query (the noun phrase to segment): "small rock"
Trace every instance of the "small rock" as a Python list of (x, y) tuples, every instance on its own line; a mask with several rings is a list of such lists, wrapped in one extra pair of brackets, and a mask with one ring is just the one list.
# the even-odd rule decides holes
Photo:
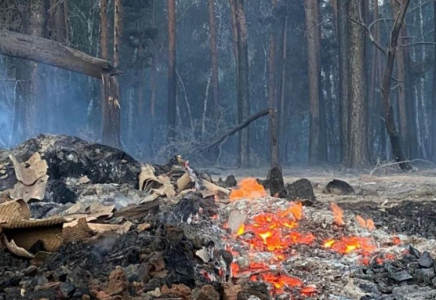
[(118, 266), (110, 273), (109, 277), (108, 288), (107, 286), (106, 292), (111, 295), (115, 295), (120, 294), (125, 290), (126, 290), (128, 285), (126, 277), (122, 267)]
[(161, 290), (162, 294), (163, 295), (171, 297), (179, 297), (185, 300), (189, 300), (190, 298), (191, 293), (191, 289), (185, 285), (183, 284), (175, 284), (170, 288), (166, 285), (163, 286)]
[(101, 300), (110, 300), (112, 297), (107, 293), (103, 291), (98, 291), (95, 296), (96, 299)]
[(224, 283), (223, 286), (223, 300), (237, 300), (238, 293), (242, 291), (242, 287), (239, 285), (234, 285), (230, 283)]
[(418, 264), (422, 267), (425, 268), (429, 268), (434, 265), (434, 261), (430, 255), (431, 254), (427, 251), (424, 251), (421, 256), (418, 260)]
[(63, 297), (67, 298), (71, 298), (71, 297), (74, 293), (76, 289), (76, 288), (73, 284), (66, 282), (64, 283), (62, 283), (60, 287), (60, 290), (63, 296)]
[(128, 266), (124, 269), (125, 275), (127, 279), (130, 283), (135, 282), (133, 281), (139, 282), (140, 280), (138, 272), (140, 265), (138, 264), (133, 265), (133, 264)]
[(32, 265), (30, 266), (23, 271), (24, 275), (28, 276), (32, 276), (35, 275), (38, 269), (36, 266)]
[(395, 272), (390, 274), (390, 278), (396, 281), (397, 282), (401, 282), (413, 279), (413, 275), (412, 277), (406, 270), (401, 270), (403, 271)]
[(420, 251), (412, 246), (410, 244), (409, 249), (409, 253), (413, 255), (414, 256), (419, 259), (421, 255)]
[(193, 290), (191, 298), (193, 300), (220, 300), (220, 296), (217, 291), (215, 291), (214, 287), (210, 285), (206, 285), (202, 287), (201, 288), (201, 289), (196, 288), (198, 289)]
[(162, 295), (161, 291), (158, 287), (152, 291), (147, 292), (147, 294), (148, 294), (154, 297), (160, 297)]

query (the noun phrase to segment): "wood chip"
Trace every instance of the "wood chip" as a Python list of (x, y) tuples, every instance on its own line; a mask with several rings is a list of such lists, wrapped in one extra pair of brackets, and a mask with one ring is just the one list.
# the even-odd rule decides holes
[(225, 194), (226, 195), (230, 195), (230, 190), (227, 189), (219, 186), (210, 182), (206, 180), (203, 180), (203, 186), (208, 190), (212, 192), (216, 193), (220, 192)]
[(188, 173), (184, 173), (184, 175), (179, 178), (176, 183), (177, 185), (177, 191), (179, 192), (185, 190), (186, 188), (192, 181)]
[(21, 163), (12, 155), (8, 155), (13, 163), (15, 172), (17, 179), (25, 185), (29, 186), (34, 184), (37, 180), (46, 175), (48, 167), (46, 160), (42, 160), (39, 153), (35, 152), (29, 160), (25, 163)]
[(11, 189), (10, 195), (12, 199), (22, 199), (27, 202), (31, 200), (44, 200), (45, 191), (48, 179), (48, 175), (44, 175), (38, 179), (31, 185), (26, 185), (21, 182), (17, 182), (12, 190)]
[(31, 259), (34, 258), (34, 255), (30, 253), (25, 249), (16, 245), (13, 239), (12, 241), (11, 239), (10, 243), (4, 235), (3, 236), (3, 242), (6, 246), (9, 251), (10, 252), (15, 255), (20, 257), (27, 258)]
[(137, 232), (140, 232), (138, 233), (142, 232), (151, 228), (151, 224), (147, 223), (141, 223), (143, 224), (139, 224), (137, 227)]

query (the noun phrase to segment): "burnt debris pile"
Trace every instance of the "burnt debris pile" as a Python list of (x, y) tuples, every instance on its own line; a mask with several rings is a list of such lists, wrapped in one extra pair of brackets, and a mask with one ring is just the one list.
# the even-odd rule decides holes
[[(436, 299), (436, 273), (434, 257), (434, 205), (430, 202), (420, 205), (410, 202), (375, 210), (372, 203), (328, 203), (316, 200), (316, 185), (307, 179), (300, 179), (292, 183), (286, 183), (279, 168), (272, 168), (265, 179), (245, 178), (238, 182), (234, 176), (214, 181), (209, 174), (192, 169), (188, 161), (176, 155), (164, 165), (142, 164), (122, 151), (101, 145), (88, 143), (75, 137), (41, 135), (10, 150), (0, 150), (0, 299), (212, 299), (236, 300), (255, 299), (385, 299)], [(349, 184), (335, 179), (324, 189), (324, 193), (352, 196), (357, 195)], [(408, 245), (414, 243), (431, 252), (421, 251)]]

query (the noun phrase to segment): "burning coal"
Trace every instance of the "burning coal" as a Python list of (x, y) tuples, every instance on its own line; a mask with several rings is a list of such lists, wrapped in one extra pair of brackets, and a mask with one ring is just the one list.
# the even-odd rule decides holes
[[(308, 229), (310, 222), (305, 216), (305, 209), (300, 202), (289, 202), (283, 207), (272, 207), (266, 199), (262, 211), (247, 217), (230, 239), (226, 240), (227, 248), (234, 256), (234, 261), (231, 265), (231, 271), (234, 278), (248, 277), (251, 281), (258, 281), (267, 283), (273, 295), (287, 294), (291, 291), (301, 295), (315, 295), (319, 291), (317, 286), (293, 275), (291, 270), (286, 270), (285, 265), (286, 261), (292, 260), (294, 256), (298, 256), (298, 249), (305, 247), (311, 251), (327, 251), (344, 256), (351, 255), (357, 258), (356, 263), (366, 265), (373, 259), (379, 263), (395, 258), (393, 254), (380, 253), (376, 242), (369, 232), (376, 230), (373, 220), (359, 216), (355, 217), (355, 225), (366, 231), (364, 236), (347, 234), (347, 223), (344, 219), (344, 214), (341, 208), (336, 204), (331, 204), (332, 223), (331, 228), (335, 230), (331, 238), (325, 238)], [(254, 199), (259, 199), (266, 194), (262, 186), (252, 179), (243, 179), (237, 189), (232, 191), (230, 197), (233, 202), (248, 200), (251, 204)]]

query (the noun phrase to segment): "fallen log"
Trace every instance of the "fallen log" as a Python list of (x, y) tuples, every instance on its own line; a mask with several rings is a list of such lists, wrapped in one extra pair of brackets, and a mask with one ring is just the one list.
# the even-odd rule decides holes
[(107, 61), (90, 56), (82, 52), (63, 45), (57, 42), (43, 38), (14, 32), (5, 30), (0, 30), (0, 54), (29, 60), (57, 67), (101, 79), (103, 75), (115, 75), (122, 73)]
[(262, 117), (271, 113), (272, 109), (268, 108), (266, 109), (261, 111), (251, 116), (245, 120), (241, 123), (234, 127), (224, 134), (208, 145), (200, 148), (199, 151), (200, 152), (207, 150), (219, 144), (225, 140), (228, 137), (234, 134), (248, 126), (249, 124), (258, 119)]

